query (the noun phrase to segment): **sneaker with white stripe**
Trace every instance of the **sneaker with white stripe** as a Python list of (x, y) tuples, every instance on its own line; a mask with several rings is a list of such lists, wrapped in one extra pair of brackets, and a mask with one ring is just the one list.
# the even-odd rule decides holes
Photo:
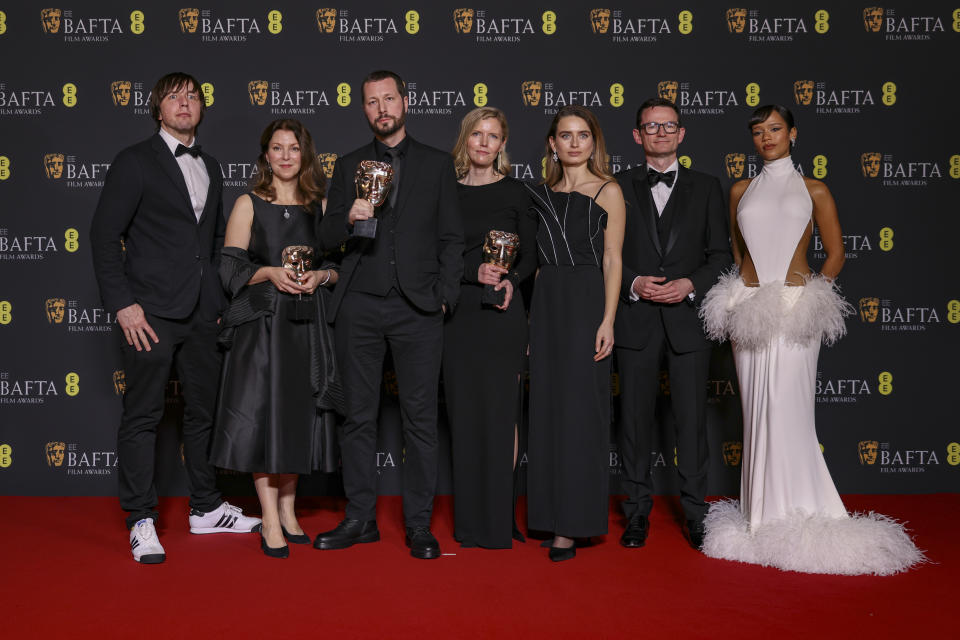
[(224, 501), (218, 508), (206, 513), (192, 509), (189, 516), (190, 532), (194, 534), (229, 533), (247, 533), (260, 531), (262, 524), (260, 519), (243, 515), (241, 509)]
[(138, 521), (130, 530), (129, 539), (134, 560), (143, 564), (157, 564), (165, 561), (165, 552), (158, 540), (153, 519), (147, 518)]

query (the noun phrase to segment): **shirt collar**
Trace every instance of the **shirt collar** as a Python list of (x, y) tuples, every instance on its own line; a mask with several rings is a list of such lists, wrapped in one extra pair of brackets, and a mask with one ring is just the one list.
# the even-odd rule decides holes
[[(666, 170), (660, 173), (665, 173), (671, 171), (678, 171), (679, 167), (679, 160), (675, 160)], [(657, 170), (648, 163), (647, 162), (646, 167), (649, 170)]]
[[(410, 136), (405, 136), (402, 141), (392, 148), (397, 151), (399, 159), (405, 157), (409, 144)], [(375, 150), (378, 158), (382, 158), (386, 150), (391, 149), (391, 147), (388, 147), (382, 142), (375, 137), (374, 142)]]
[[(178, 145), (182, 144), (179, 140), (161, 127), (158, 133), (168, 147), (171, 153), (175, 154)], [(189, 144), (184, 146), (190, 147), (193, 146), (196, 141), (196, 137), (194, 137)]]

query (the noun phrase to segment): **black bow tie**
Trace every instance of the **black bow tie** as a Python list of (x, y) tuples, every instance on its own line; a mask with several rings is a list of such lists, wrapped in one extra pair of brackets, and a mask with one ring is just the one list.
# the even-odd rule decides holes
[(195, 145), (191, 147), (187, 147), (179, 143), (175, 151), (175, 157), (178, 157), (184, 154), (189, 154), (195, 158), (200, 156), (201, 152), (201, 145)]
[(648, 168), (647, 173), (647, 177), (648, 185), (651, 187), (662, 181), (667, 187), (672, 187), (676, 175), (676, 171), (670, 171), (661, 173), (651, 168)]

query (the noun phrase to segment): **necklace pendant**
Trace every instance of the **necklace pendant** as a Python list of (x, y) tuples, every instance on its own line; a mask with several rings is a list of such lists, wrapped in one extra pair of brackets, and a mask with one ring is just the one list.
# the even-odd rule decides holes
[(288, 219), (291, 217), (287, 208), (285, 208), (283, 214), (284, 219)]

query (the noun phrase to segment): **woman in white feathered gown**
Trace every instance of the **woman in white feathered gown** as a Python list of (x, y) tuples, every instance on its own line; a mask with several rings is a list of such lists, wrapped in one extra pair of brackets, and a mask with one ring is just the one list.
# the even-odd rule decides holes
[[(705, 522), (706, 533), (703, 551), (709, 556), (811, 573), (886, 575), (899, 572), (924, 559), (900, 524), (882, 515), (849, 515), (836, 490), (819, 447), (814, 418), (817, 361), (821, 341), (829, 345), (845, 334), (844, 317), (852, 311), (833, 283), (844, 263), (844, 248), (835, 203), (826, 185), (797, 173), (790, 155), (797, 133), (791, 112), (782, 106), (770, 105), (756, 109), (749, 123), (755, 148), (765, 163), (758, 177), (734, 183), (730, 196), (733, 248), (739, 272), (728, 273), (707, 295), (700, 313), (712, 338), (731, 339), (741, 394), (744, 423), (741, 500), (713, 503)], [(819, 229), (827, 257), (819, 274), (812, 273), (805, 258), (815, 223)]]

